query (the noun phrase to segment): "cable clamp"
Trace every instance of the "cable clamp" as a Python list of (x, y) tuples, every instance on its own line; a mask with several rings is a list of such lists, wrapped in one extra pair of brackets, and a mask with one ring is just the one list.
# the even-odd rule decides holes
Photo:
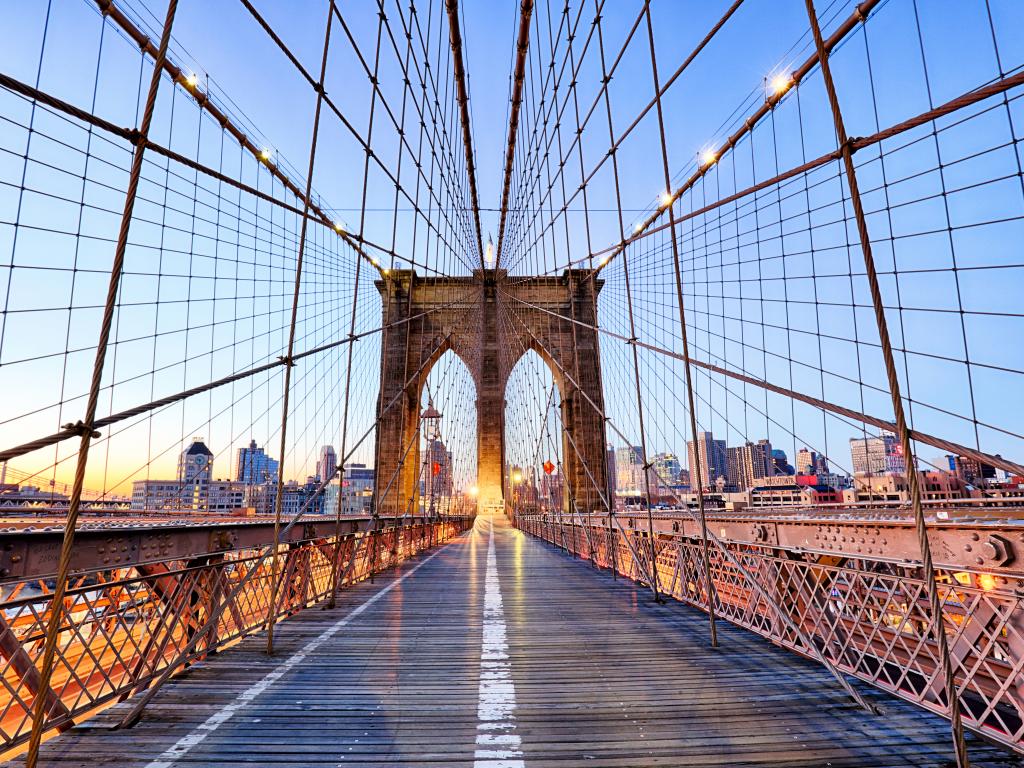
[(71, 432), (81, 437), (87, 435), (92, 438), (99, 438), (102, 434), (98, 431), (93, 429), (90, 425), (86, 425), (83, 421), (79, 420), (77, 422), (64, 424), (63, 429)]
[(839, 147), (840, 151), (847, 150), (851, 156), (861, 147), (858, 147), (859, 137), (855, 137), (849, 136), (843, 144)]
[(278, 356), (278, 360), (282, 362), (286, 367), (292, 367), (296, 366), (296, 362), (292, 356), (284, 355), (282, 356)]

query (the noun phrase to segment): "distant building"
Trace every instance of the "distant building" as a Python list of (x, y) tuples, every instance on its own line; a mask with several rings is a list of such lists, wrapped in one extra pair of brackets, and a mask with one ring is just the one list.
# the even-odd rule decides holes
[(755, 443), (747, 442), (744, 447), (744, 477), (749, 487), (754, 487), (756, 479), (775, 475), (772, 457), (773, 452), (771, 442), (767, 439), (761, 439)]
[(545, 474), (541, 476), (539, 491), (540, 498), (539, 500), (543, 508), (551, 510), (559, 510), (563, 509), (564, 497), (564, 478), (557, 472), (550, 475)]
[(208, 484), (207, 503), (207, 511), (212, 514), (226, 514), (240, 510), (245, 507), (246, 484), (233, 480), (213, 480)]
[(639, 496), (643, 494), (645, 485), (643, 464), (644, 460), (642, 446), (627, 446), (616, 450), (616, 494), (622, 496)]
[[(207, 512), (209, 484), (212, 479), (213, 454), (200, 437), (194, 437), (191, 443), (178, 455), (176, 484), (166, 480), (154, 480), (140, 481), (144, 484), (138, 489), (144, 505), (141, 509), (174, 509)], [(136, 494), (135, 482), (133, 483), (133, 501)]]
[(854, 474), (903, 474), (908, 470), (902, 448), (895, 435), (883, 432), (880, 436), (849, 439), (852, 465)]
[(788, 463), (788, 458), (784, 450), (774, 448), (771, 452), (773, 474), (778, 475), (791, 475), (795, 474), (795, 470), (793, 466)]
[(949, 470), (968, 484), (977, 485), (983, 485), (996, 478), (996, 468), (991, 465), (970, 457), (947, 455)]
[(344, 473), (344, 481), (347, 491), (355, 493), (363, 493), (368, 492), (372, 494), (374, 490), (375, 472), (374, 468), (367, 468), (365, 464), (355, 463), (345, 464)]
[(200, 437), (195, 437), (191, 443), (179, 455), (177, 474), (178, 481), (186, 485), (198, 485), (208, 483), (212, 478), (213, 454)]
[[(296, 480), (286, 481), (282, 488), (282, 501), (281, 514), (284, 521), (297, 515), (300, 509), (304, 507), (304, 514), (311, 515), (322, 514), (324, 506), (324, 493), (320, 494), (307, 505), (306, 502), (314, 495), (316, 484), (299, 484)], [(272, 481), (259, 484), (244, 484), (244, 507), (251, 507), (257, 515), (275, 515), (277, 481)]]
[(333, 478), (337, 470), (337, 457), (334, 449), (331, 445), (326, 445), (321, 448), (319, 459), (317, 463), (316, 477), (317, 481), (326, 483)]
[(698, 432), (695, 441), (688, 441), (687, 445), (688, 455), (688, 465), (692, 485), (696, 485), (699, 480), (705, 489), (715, 488), (719, 478), (725, 478), (728, 485), (727, 473), (728, 469), (726, 446), (725, 440), (715, 440), (711, 432)]
[(183, 485), (177, 481), (148, 479), (134, 481), (132, 487), (131, 510), (159, 512), (160, 511), (179, 510), (185, 509), (185, 502), (182, 498)]
[(424, 471), (425, 475), (421, 480), (421, 492), (425, 495), (432, 495), (437, 499), (451, 497), (453, 490), (453, 473), (452, 469), (453, 457), (451, 453), (440, 439), (434, 439), (429, 441), (424, 452)]
[(616, 457), (616, 452), (614, 447), (609, 444), (606, 450), (606, 468), (609, 493), (613, 495), (617, 488)]
[(66, 506), (70, 498), (66, 494), (58, 493), (53, 487), (44, 489), (37, 486), (0, 483), (0, 507), (8, 507), (13, 508), (26, 507)]
[(659, 496), (670, 492), (671, 486), (677, 483), (680, 472), (682, 468), (677, 456), (672, 453), (658, 453), (651, 459), (650, 482), (651, 492)]
[(262, 448), (258, 447), (255, 440), (251, 440), (249, 447), (238, 449), (236, 462), (234, 479), (249, 484), (260, 484), (277, 480), (279, 468), (278, 462), (267, 455)]
[(763, 507), (810, 506), (839, 503), (842, 499), (842, 491), (827, 485), (805, 485), (794, 482), (794, 476), (784, 478), (786, 482), (776, 482), (777, 478), (765, 478), (772, 481), (768, 484), (750, 489), (750, 503), (752, 507)]
[[(881, 474), (855, 473), (851, 487), (843, 490), (843, 502), (850, 503), (909, 502), (911, 498), (909, 483), (905, 474), (888, 473)], [(966, 495), (963, 481), (949, 471), (918, 471), (922, 499), (926, 501), (934, 501), (964, 498)]]
[(814, 451), (805, 447), (796, 453), (795, 466), (795, 470), (796, 474), (803, 475), (822, 474), (828, 472), (828, 463), (824, 456), (820, 455)]
[(345, 465), (343, 478), (339, 480), (333, 480), (325, 488), (322, 508), (324, 514), (332, 515), (337, 513), (338, 495), (340, 488), (344, 489), (343, 498), (342, 515), (350, 516), (371, 514), (373, 506), (375, 470), (367, 467), (363, 464), (353, 463)]
[(747, 446), (729, 447), (726, 450), (726, 464), (727, 468), (726, 477), (729, 486), (741, 491), (752, 487), (752, 479), (747, 476), (746, 469), (746, 460)]

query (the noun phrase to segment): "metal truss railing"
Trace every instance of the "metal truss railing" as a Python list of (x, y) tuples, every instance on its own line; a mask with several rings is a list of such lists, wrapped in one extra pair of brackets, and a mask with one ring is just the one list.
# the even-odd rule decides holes
[[(720, 538), (709, 553), (712, 588), (708, 590), (700, 538), (682, 529), (679, 533), (655, 533), (657, 577), (662, 594), (708, 612), (710, 593), (716, 615), (793, 651), (830, 664), (840, 671), (948, 718), (950, 709), (945, 693), (942, 667), (920, 564), (888, 558), (815, 553), (802, 548), (765, 545)], [(941, 625), (948, 642), (964, 725), (976, 732), (1024, 753), (1024, 613), (1018, 609), (1024, 590), (1024, 576), (1005, 568), (956, 568), (939, 565), (934, 573), (942, 599)], [(593, 563), (645, 584), (651, 580), (651, 538), (646, 531), (601, 520), (530, 514), (516, 518), (517, 527)], [(752, 588), (752, 581), (764, 587), (764, 594)], [(806, 647), (808, 638), (817, 651)]]
[(40, 694), (46, 697), (49, 716), (46, 728), (63, 730), (97, 710), (147, 688), (171, 668), (179, 670), (266, 628), (271, 612), (277, 622), (327, 599), (333, 590), (354, 584), (427, 548), (446, 541), (471, 525), (472, 518), (459, 516), (436, 520), (363, 518), (340, 534), (282, 542), (276, 559), (277, 595), (275, 608), (270, 612), (275, 558), (261, 556), (267, 542), (241, 548), (76, 572), (66, 593), (52, 679), (44, 692), (40, 690), (39, 662), (52, 609), (52, 579), (47, 573), (1, 584), (0, 623), (0, 753), (9, 753), (30, 738), (33, 703)]

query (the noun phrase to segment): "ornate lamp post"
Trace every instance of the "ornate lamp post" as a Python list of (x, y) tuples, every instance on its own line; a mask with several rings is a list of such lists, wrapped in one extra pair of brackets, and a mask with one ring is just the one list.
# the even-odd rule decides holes
[(435, 444), (439, 439), (442, 414), (435, 408), (431, 397), (428, 401), (428, 405), (421, 415), (421, 429), (425, 437), (427, 448), (424, 464), (426, 490), (429, 500), (429, 507), (428, 511), (430, 518), (434, 519), (436, 515), (435, 482), (436, 475), (434, 457)]

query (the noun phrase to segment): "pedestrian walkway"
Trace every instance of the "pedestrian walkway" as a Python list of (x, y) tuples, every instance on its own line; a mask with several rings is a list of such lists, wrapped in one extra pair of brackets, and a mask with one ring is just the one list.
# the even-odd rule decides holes
[[(655, 605), (646, 589), (610, 576), (512, 528), (503, 518), (479, 518), (475, 528), (450, 544), (340, 594), (336, 610), (309, 610), (279, 625), (275, 656), (267, 657), (257, 636), (183, 674), (160, 691), (135, 729), (110, 730), (127, 705), (119, 705), (44, 745), (41, 765), (164, 768), (172, 766), (473, 766), (477, 768), (600, 766), (949, 766), (952, 754), (947, 723), (911, 705), (864, 687), (865, 695), (886, 710), (880, 717), (857, 709), (824, 669), (739, 628), (720, 626), (720, 649), (708, 648), (706, 616), (676, 603)], [(972, 738), (972, 757), (976, 766), (1021, 766), (1018, 757)]]

